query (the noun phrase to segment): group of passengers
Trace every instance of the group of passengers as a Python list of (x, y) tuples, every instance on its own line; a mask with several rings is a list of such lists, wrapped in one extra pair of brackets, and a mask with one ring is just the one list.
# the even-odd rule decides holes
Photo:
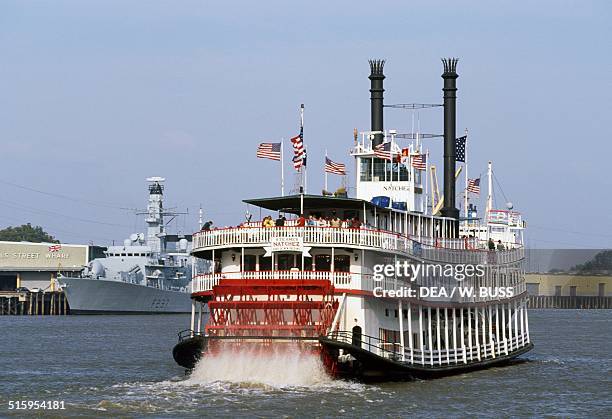
[(334, 212), (331, 217), (325, 217), (318, 215), (310, 214), (307, 219), (302, 214), (297, 220), (296, 226), (330, 227), (333, 228), (361, 228), (361, 223), (357, 217), (354, 217), (343, 220), (338, 217)]
[[(350, 218), (343, 220), (338, 217), (334, 212), (331, 217), (324, 217), (319, 215), (311, 214), (306, 218), (302, 213), (295, 221), (295, 226), (300, 227), (308, 226), (310, 227), (353, 228), (360, 228), (362, 224), (357, 217)], [(266, 216), (262, 221), (261, 226), (266, 228), (271, 227), (282, 227), (286, 225), (286, 219), (284, 215), (279, 215), (279, 217), (274, 221), (271, 216)]]
[(488, 243), (488, 249), (491, 250), (504, 250), (506, 249), (504, 245), (501, 241), (502, 240), (498, 240), (497, 245), (495, 243), (492, 238), (489, 238)]
[[(353, 217), (345, 219), (344, 220), (338, 217), (334, 211), (331, 217), (324, 217), (320, 215), (311, 214), (306, 218), (302, 213), (295, 221), (294, 226), (301, 227), (320, 227), (343, 228), (349, 228), (358, 229), (363, 226), (358, 217)], [(279, 214), (279, 217), (275, 220), (270, 216), (265, 216), (261, 222), (261, 227), (267, 228), (274, 227), (285, 227), (287, 220), (284, 215)], [(201, 230), (204, 231), (216, 230), (212, 221), (208, 221), (202, 226)], [(249, 226), (249, 222), (238, 225), (238, 227), (244, 227)]]

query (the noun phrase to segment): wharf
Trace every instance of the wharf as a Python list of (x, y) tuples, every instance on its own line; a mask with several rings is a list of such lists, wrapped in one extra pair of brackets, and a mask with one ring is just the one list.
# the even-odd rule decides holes
[(70, 314), (69, 304), (63, 291), (37, 292), (36, 293), (25, 291), (0, 291), (0, 315), (29, 315), (36, 316), (59, 315), (65, 315)]

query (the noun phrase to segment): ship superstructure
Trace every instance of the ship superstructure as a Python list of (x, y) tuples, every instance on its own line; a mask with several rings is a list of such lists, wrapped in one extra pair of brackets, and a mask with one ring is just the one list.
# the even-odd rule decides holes
[[(356, 164), (356, 198), (300, 194), (245, 200), (250, 205), (289, 215), (281, 227), (249, 221), (236, 227), (194, 233), (193, 256), (211, 261), (212, 271), (199, 273), (193, 279), (191, 327), (179, 334), (180, 340), (173, 353), (176, 362), (190, 369), (201, 356), (213, 356), (217, 351), (239, 350), (244, 346), (277, 347), (318, 352), (331, 375), (363, 377), (432, 377), (506, 362), (531, 349), (526, 305), (527, 299), (522, 264), (524, 253), (521, 236), (511, 229), (524, 226), (509, 212), (505, 222), (495, 223), (496, 211), (489, 207), (487, 220), (460, 216), (455, 204), (455, 133), (456, 59), (444, 60), (444, 202), (439, 215), (433, 215), (424, 194), (425, 172), (411, 161), (425, 152), (418, 136), (398, 145), (397, 132), (383, 130), (383, 61), (370, 61), (372, 125), (355, 143), (351, 152)], [(211, 312), (208, 322), (201, 318), (207, 304)], [(422, 271), (402, 270), (403, 266), (422, 266)], [(465, 275), (467, 264), (480, 272)], [(435, 267), (452, 270), (449, 276)], [(396, 267), (381, 273), (380, 267)]]
[(109, 246), (105, 252), (105, 257), (92, 260), (80, 277), (59, 277), (58, 281), (65, 291), (72, 313), (77, 314), (108, 313), (178, 313), (191, 311), (190, 300), (192, 269), (192, 239), (191, 235), (167, 234), (164, 216), (176, 216), (177, 214), (164, 208), (163, 203), (164, 178), (158, 177), (147, 178), (149, 193), (147, 209), (139, 214), (144, 215), (147, 226), (147, 233), (134, 233), (120, 245)]

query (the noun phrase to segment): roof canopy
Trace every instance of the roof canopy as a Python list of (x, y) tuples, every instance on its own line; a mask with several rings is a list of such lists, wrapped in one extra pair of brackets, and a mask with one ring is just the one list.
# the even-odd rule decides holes
[[(351, 209), (356, 210), (373, 209), (376, 207), (371, 203), (361, 199), (334, 197), (315, 195), (311, 195), (303, 194), (303, 206), (304, 210), (330, 209)], [(242, 202), (270, 210), (287, 212), (296, 214), (300, 213), (302, 195), (298, 194), (286, 196), (255, 199), (247, 199)], [(389, 210), (382, 208), (376, 208), (380, 211)]]

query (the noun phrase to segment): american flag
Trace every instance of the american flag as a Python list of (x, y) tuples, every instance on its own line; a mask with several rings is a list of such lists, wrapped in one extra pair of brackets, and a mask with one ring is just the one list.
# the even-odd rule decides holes
[(57, 245), (52, 245), (48, 247), (48, 251), (51, 252), (57, 252), (61, 250), (62, 246), (59, 244), (55, 244)]
[(374, 149), (374, 154), (378, 157), (382, 159), (391, 160), (393, 160), (393, 153), (391, 149), (391, 142), (386, 142), (388, 143), (384, 143), (377, 145)]
[(261, 143), (258, 147), (256, 155), (259, 158), (265, 158), (274, 160), (279, 161), (281, 160), (281, 143)]
[(305, 149), (304, 151), (301, 156), (302, 157), (294, 156), (293, 159), (292, 159), (294, 167), (298, 172), (302, 166), (306, 166), (306, 153)]
[(325, 172), (340, 175), (346, 175), (346, 168), (345, 164), (340, 163), (336, 163), (327, 157), (325, 159)]
[(468, 182), (467, 191), (476, 194), (480, 195), (480, 178), (476, 178), (478, 179), (468, 179)]
[(298, 170), (303, 166), (305, 166), (306, 161), (305, 156), (305, 151), (303, 143), (303, 127), (301, 127), (299, 135), (291, 138), (291, 142), (293, 146), (294, 152), (294, 156), (293, 160), (295, 169)]
[(463, 136), (463, 137), (456, 138), (455, 143), (455, 149), (456, 161), (461, 162), (465, 162), (465, 147), (467, 136)]
[(416, 155), (413, 155), (411, 160), (411, 164), (415, 169), (422, 170), (426, 170), (426, 154), (420, 154)]

